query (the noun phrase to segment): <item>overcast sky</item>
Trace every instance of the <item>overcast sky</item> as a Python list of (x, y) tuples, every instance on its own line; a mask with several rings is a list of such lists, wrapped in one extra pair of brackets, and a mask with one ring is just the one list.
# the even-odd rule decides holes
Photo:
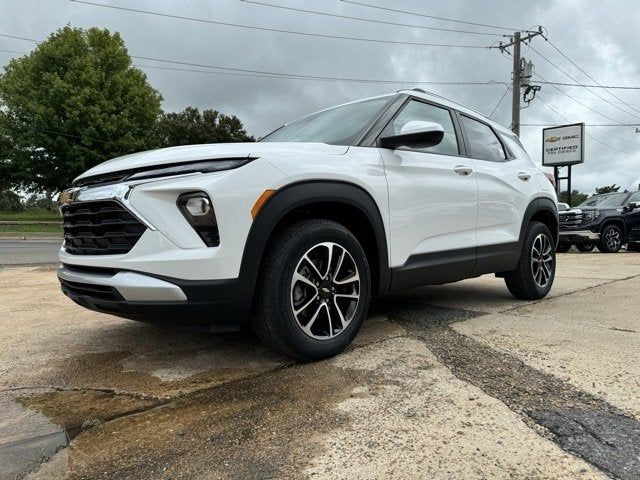
[[(0, 0), (0, 33), (40, 39), (66, 24), (83, 27), (98, 26), (121, 32), (131, 55), (249, 70), (361, 79), (461, 82), (510, 82), (513, 61), (496, 50), (389, 44), (312, 37), (210, 24), (98, 7), (64, 0)], [(425, 14), (524, 30), (539, 24), (547, 29), (550, 41), (602, 85), (640, 85), (640, 3), (636, 0), (587, 1), (583, 0), (499, 0), (495, 1), (359, 0), (366, 3)], [(507, 30), (460, 24), (373, 9), (336, 0), (257, 0), (266, 3), (404, 24), (495, 33), (495, 37), (368, 23), (267, 7), (236, 0), (137, 0), (94, 0), (105, 4), (231, 23), (323, 34), (407, 42), (489, 46), (496, 43)], [(261, 136), (285, 122), (314, 111), (351, 100), (396, 91), (408, 84), (345, 83), (277, 78), (263, 78), (145, 68), (150, 83), (163, 94), (165, 111), (177, 111), (189, 106), (212, 108), (240, 117), (250, 134)], [(610, 105), (591, 93), (595, 92), (611, 102), (620, 102), (601, 89), (558, 87), (579, 102), (544, 84), (540, 97), (522, 112), (522, 123), (562, 124), (567, 123), (543, 103), (543, 99), (571, 123), (640, 123), (640, 90), (611, 90), (627, 104)], [(586, 164), (574, 168), (574, 187), (589, 193), (597, 186), (614, 183), (628, 187), (640, 180), (640, 134), (631, 126), (587, 128), (587, 133), (601, 141), (586, 138)], [(499, 83), (491, 85), (432, 85), (423, 87), (490, 115), (507, 87)], [(531, 43), (535, 49), (581, 83), (594, 83), (539, 37)], [(537, 72), (549, 81), (574, 82), (525, 46), (523, 55), (534, 62)], [(522, 127), (521, 139), (534, 159), (541, 163), (541, 127)], [(26, 51), (34, 47), (30, 42), (0, 37), (0, 49)], [(509, 93), (492, 118), (508, 127), (511, 113)], [(137, 65), (204, 70), (208, 69), (133, 59)], [(0, 51), (0, 66), (17, 55)]]

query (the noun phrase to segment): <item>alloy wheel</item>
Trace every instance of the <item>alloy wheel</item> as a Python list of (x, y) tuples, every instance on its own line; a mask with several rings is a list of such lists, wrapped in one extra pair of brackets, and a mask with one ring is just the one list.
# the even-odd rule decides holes
[(615, 251), (619, 249), (622, 243), (622, 241), (620, 233), (617, 229), (613, 228), (609, 228), (605, 234), (605, 241), (607, 246), (611, 251)]
[(547, 286), (551, 280), (553, 269), (553, 250), (551, 241), (547, 236), (541, 233), (534, 239), (531, 252), (531, 271), (535, 282), (539, 287), (543, 288)]
[(305, 334), (317, 340), (325, 340), (333, 338), (343, 332), (354, 317), (360, 300), (360, 277), (357, 266), (351, 254), (342, 246), (333, 242), (323, 242), (315, 245), (305, 252), (297, 264), (292, 277), (290, 289), (290, 301), (293, 314), (298, 325)]

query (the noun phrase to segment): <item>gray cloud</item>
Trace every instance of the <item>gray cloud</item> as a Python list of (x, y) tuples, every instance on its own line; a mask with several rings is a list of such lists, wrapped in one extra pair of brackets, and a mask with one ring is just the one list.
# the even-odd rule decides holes
[[(307, 37), (226, 27), (107, 9), (59, 0), (0, 0), (0, 32), (41, 39), (65, 24), (84, 27), (98, 26), (121, 32), (131, 54), (225, 67), (339, 77), (441, 81), (510, 81), (512, 61), (495, 50), (474, 50), (379, 44)], [(444, 2), (367, 0), (372, 3), (442, 16), (523, 28), (542, 23), (548, 30), (552, 41), (602, 84), (639, 85), (640, 47), (636, 35), (640, 21), (640, 8), (635, 0), (588, 2), (578, 0), (508, 1), (479, 2), (471, 0)], [(178, 111), (189, 105), (220, 110), (241, 117), (251, 134), (260, 136), (283, 123), (316, 110), (355, 99), (394, 91), (407, 85), (341, 83), (182, 72), (145, 68), (151, 84), (163, 94), (165, 110)], [(249, 5), (238, 0), (136, 1), (120, 0), (109, 4), (228, 22), (327, 34), (422, 42), (489, 45), (500, 38), (486, 37), (371, 24)], [(590, 193), (596, 185), (615, 183), (628, 187), (640, 174), (640, 135), (631, 127), (588, 129), (589, 133), (612, 149), (588, 137), (586, 144), (586, 164), (574, 168), (574, 187)], [(339, 1), (265, 0), (272, 3), (348, 15), (447, 28), (490, 30), (363, 8)], [(489, 86), (434, 86), (429, 89), (489, 115), (506, 88), (498, 84)], [(613, 123), (606, 118), (561, 95), (550, 86), (543, 86), (541, 96), (571, 122)], [(640, 123), (640, 106), (626, 114), (581, 88), (559, 87), (598, 112), (625, 123)], [(566, 123), (537, 99), (522, 114), (522, 123)], [(534, 48), (582, 82), (592, 83), (539, 37), (533, 43)], [(533, 158), (539, 161), (541, 153), (541, 127), (523, 127), (521, 137)], [(553, 81), (572, 81), (527, 48), (523, 54), (535, 62), (537, 72)], [(510, 124), (510, 94), (493, 117), (504, 125)], [(0, 38), (0, 49), (27, 50), (33, 47), (27, 42)], [(614, 91), (622, 100), (640, 105), (640, 91)], [(136, 64), (175, 67), (150, 61), (136, 60)], [(0, 52), (0, 64), (4, 64), (12, 55)], [(615, 100), (600, 89), (601, 96)]]

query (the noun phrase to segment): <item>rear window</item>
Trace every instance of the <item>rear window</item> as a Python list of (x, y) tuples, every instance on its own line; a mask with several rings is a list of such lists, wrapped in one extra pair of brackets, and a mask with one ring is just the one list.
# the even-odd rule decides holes
[(469, 143), (470, 154), (472, 158), (491, 161), (497, 161), (501, 162), (506, 160), (507, 156), (501, 142), (491, 128), (487, 125), (462, 114), (462, 121)]

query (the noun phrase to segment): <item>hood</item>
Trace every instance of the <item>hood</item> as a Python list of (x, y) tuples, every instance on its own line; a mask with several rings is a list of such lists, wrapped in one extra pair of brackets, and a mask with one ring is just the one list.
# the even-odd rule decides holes
[(181, 146), (148, 151), (118, 157), (99, 164), (77, 177), (74, 181), (87, 177), (126, 170), (196, 161), (235, 158), (258, 157), (281, 154), (320, 155), (344, 155), (348, 150), (349, 146), (339, 146), (320, 143), (302, 143), (252, 142), (246, 143), (209, 144)]

